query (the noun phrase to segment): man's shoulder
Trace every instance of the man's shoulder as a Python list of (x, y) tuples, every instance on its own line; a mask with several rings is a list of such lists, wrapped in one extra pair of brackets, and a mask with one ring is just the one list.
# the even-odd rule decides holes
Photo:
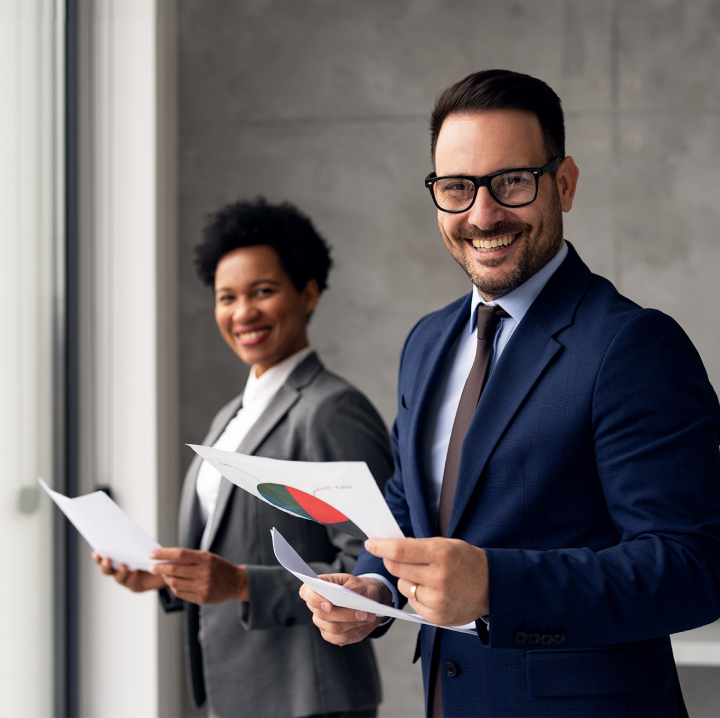
[(613, 283), (604, 277), (593, 273), (588, 289), (578, 306), (578, 311), (583, 316), (593, 314), (600, 314), (610, 317), (616, 317), (622, 320), (629, 320), (633, 316), (644, 311), (642, 307), (632, 300), (620, 293)]
[(622, 294), (611, 281), (594, 273), (587, 292), (578, 305), (575, 318), (575, 325), (593, 325), (597, 328), (602, 325), (614, 326), (618, 328), (632, 322), (666, 322), (675, 323), (672, 318), (657, 309), (644, 307)]
[(470, 295), (466, 294), (442, 308), (429, 313), (418, 320), (411, 330), (406, 339), (406, 345), (413, 340), (423, 339), (430, 335), (435, 335), (447, 328), (449, 322), (455, 321), (458, 317), (458, 313), (462, 311), (466, 306), (468, 313), (470, 308)]
[(658, 309), (642, 306), (620, 293), (612, 282), (601, 276), (593, 274), (590, 286), (576, 308), (572, 323), (555, 337), (563, 343), (567, 342), (580, 343), (589, 354), (593, 351), (606, 352), (613, 346), (620, 351), (622, 347), (641, 343), (648, 346), (655, 346), (661, 355), (657, 357), (658, 361), (667, 360), (665, 347), (668, 341), (692, 355), (694, 362), (697, 352), (689, 337), (674, 318)]

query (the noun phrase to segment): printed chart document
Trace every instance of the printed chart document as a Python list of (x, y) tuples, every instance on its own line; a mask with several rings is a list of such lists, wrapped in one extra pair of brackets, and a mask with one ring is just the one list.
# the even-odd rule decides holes
[[(422, 624), (433, 625), (421, 616), (390, 607), (358, 594), (342, 586), (320, 579), (287, 542), (281, 534), (273, 527), (272, 534), (273, 546), (277, 560), (282, 566), (315, 591), (336, 606), (365, 611), (371, 613), (382, 616), (387, 616)], [(443, 627), (449, 630), (476, 636), (477, 632), (474, 622), (463, 626)]]
[(50, 489), (42, 479), (38, 479), (42, 487), (94, 550), (103, 557), (111, 557), (114, 569), (124, 562), (130, 570), (141, 569), (147, 571), (154, 562), (147, 557), (150, 552), (162, 546), (149, 536), (104, 492), (98, 491), (76, 498), (69, 498)]
[(405, 538), (385, 501), (366, 463), (362, 462), (311, 462), (285, 461), (235, 453), (197, 445), (188, 445), (232, 483), (260, 499), (290, 514), (331, 526), (362, 540), (369, 538)]

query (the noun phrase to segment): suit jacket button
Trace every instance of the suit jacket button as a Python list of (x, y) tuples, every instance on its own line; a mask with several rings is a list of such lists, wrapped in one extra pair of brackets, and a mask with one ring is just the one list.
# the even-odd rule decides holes
[(284, 622), (285, 626), (287, 627), (291, 627), (295, 625), (295, 618), (293, 617), (287, 617)]
[(541, 638), (540, 634), (536, 633), (531, 633), (528, 637), (528, 644), (531, 645), (537, 645), (541, 642)]
[(458, 666), (452, 662), (445, 662), (443, 665), (443, 671), (447, 676), (452, 678), (457, 676), (459, 672)]
[(527, 642), (528, 638), (527, 633), (523, 632), (518, 632), (515, 636), (515, 643), (519, 645), (523, 645)]
[(546, 646), (552, 645), (553, 641), (553, 636), (549, 634), (543, 634), (541, 638), (541, 645)]
[(559, 645), (565, 642), (566, 638), (565, 634), (563, 634), (559, 633), (554, 636), (553, 639), (554, 644)]

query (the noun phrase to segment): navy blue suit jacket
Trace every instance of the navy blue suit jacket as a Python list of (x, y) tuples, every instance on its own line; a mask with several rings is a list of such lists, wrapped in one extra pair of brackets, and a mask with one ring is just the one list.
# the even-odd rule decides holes
[[(549, 716), (684, 715), (668, 634), (710, 623), (720, 616), (720, 406), (695, 348), (676, 322), (658, 311), (641, 308), (619, 294), (610, 282), (590, 272), (573, 247), (518, 326), (491, 375), (464, 443), (448, 536), (485, 548), (489, 562), (490, 631), (478, 620), (478, 638), (424, 627), (419, 640), (427, 696), (431, 657), (436, 640), (440, 663), (454, 662), (456, 676), (442, 675), (443, 716), (545, 715)], [(405, 342), (399, 372), (399, 409), (392, 436), (396, 472), (386, 487), (386, 500), (406, 536), (436, 536), (436, 519), (427, 509), (419, 443), (428, 402), (457, 332), (470, 315), (469, 295), (419, 321)], [(364, 551), (354, 573), (378, 572), (391, 578), (379, 560)]]

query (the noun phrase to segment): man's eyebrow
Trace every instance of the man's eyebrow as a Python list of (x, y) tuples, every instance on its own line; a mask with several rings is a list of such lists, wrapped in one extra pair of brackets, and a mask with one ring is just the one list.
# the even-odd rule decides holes
[(499, 173), (512, 171), (520, 169), (533, 168), (535, 167), (527, 164), (519, 165), (515, 164), (489, 172), (484, 175), (480, 175), (464, 174), (460, 173), (443, 175), (443, 176), (454, 177), (474, 177), (494, 175)]

